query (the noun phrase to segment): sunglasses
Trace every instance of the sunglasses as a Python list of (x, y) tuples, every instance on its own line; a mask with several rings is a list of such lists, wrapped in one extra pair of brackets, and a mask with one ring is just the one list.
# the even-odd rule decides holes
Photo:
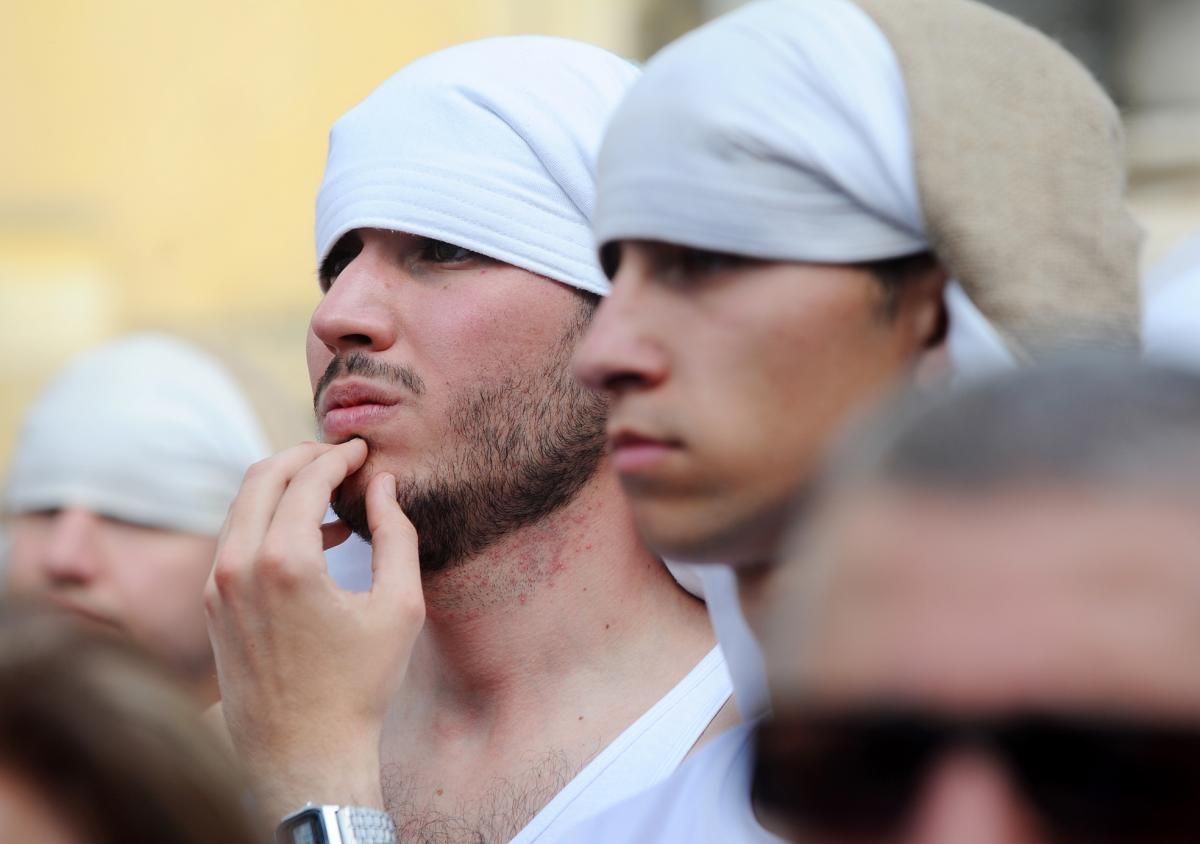
[(1054, 841), (1123, 844), (1200, 842), (1200, 725), (1179, 726), (1127, 719), (1034, 712), (991, 718), (959, 718), (938, 713), (889, 708), (873, 708), (847, 712), (807, 713), (763, 723), (757, 732), (753, 798), (758, 806), (799, 831), (854, 841), (879, 839), (903, 831), (937, 762), (952, 750), (972, 749), (1001, 762), (1015, 788), (1037, 812), (1047, 833)]

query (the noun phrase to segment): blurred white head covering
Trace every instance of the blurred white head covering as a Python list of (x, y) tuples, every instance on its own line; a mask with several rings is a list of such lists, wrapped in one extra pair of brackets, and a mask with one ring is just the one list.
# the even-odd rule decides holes
[(270, 454), (268, 442), (253, 410), (231, 375), (202, 350), (167, 335), (140, 334), (114, 341), (84, 354), (69, 364), (43, 392), (25, 418), (17, 439), (4, 502), (6, 512), (18, 513), (75, 506), (129, 522), (165, 529), (216, 536), (248, 466)]
[(498, 37), (451, 47), (415, 61), (390, 78), (333, 125), (327, 165), (317, 204), (316, 245), (318, 265), (342, 235), (357, 228), (381, 228), (443, 240), (593, 293), (606, 294), (609, 286), (595, 258), (590, 225), (595, 195), (595, 159), (608, 119), (639, 72), (632, 64), (598, 47), (546, 36)]
[[(614, 117), (601, 151), (595, 231), (598, 244), (641, 238), (783, 262), (863, 263), (933, 250), (954, 278), (945, 295), (950, 363), (957, 378), (1005, 369), (1053, 345), (1096, 342), (1127, 348), (1136, 344), (1138, 229), (1123, 202), (1124, 176), (1119, 117), (1099, 87), (1064, 50), (1008, 17), (964, 0), (760, 0), (690, 33), (655, 56)], [(747, 717), (763, 712), (767, 699), (761, 656), (740, 612), (733, 575), (719, 569), (703, 574), (710, 613), (734, 674), (739, 707)]]
[(1147, 276), (1144, 293), (1143, 328), (1146, 354), (1150, 359), (1191, 368), (1200, 368), (1200, 233), (1185, 241)]

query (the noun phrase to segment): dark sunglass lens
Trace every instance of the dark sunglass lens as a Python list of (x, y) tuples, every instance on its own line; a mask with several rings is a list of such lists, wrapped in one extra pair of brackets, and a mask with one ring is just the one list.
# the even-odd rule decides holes
[(1200, 732), (1126, 723), (1033, 717), (1016, 722), (1005, 731), (1002, 742), (1018, 780), (1025, 785), (1029, 798), (1062, 840), (1086, 842), (1154, 842), (1160, 844), (1200, 841)]
[(797, 829), (849, 838), (877, 836), (897, 829), (904, 821), (943, 738), (939, 730), (922, 719), (891, 714), (830, 717), (780, 718), (759, 728), (753, 793), (756, 804)]

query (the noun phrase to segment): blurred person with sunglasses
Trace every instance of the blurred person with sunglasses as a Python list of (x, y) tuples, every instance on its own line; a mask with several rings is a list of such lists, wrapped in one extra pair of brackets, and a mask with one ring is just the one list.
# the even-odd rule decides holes
[(845, 443), (812, 508), (803, 512), (777, 571), (766, 576), (762, 630), (775, 711), (758, 732), (753, 794), (759, 818), (788, 839), (806, 842), (1028, 844), (1059, 841), (1174, 844), (1196, 841), (1200, 795), (1200, 684), (1190, 667), (1200, 634), (1200, 521), (1200, 377), (1178, 370), (1101, 359), (1015, 373), (928, 402), (913, 403)]
[[(751, 720), (767, 709), (761, 657), (740, 611), (754, 620), (759, 571), (770, 564), (794, 498), (810, 480), (827, 445), (847, 421), (893, 390), (917, 383), (928, 387), (1041, 359), (1060, 347), (1138, 349), (1138, 230), (1125, 204), (1120, 119), (1114, 106), (1080, 64), (1053, 42), (1007, 16), (968, 0), (769, 0), (748, 5), (682, 38), (652, 59), (610, 124), (600, 156), (595, 229), (603, 265), (614, 281), (576, 356), (576, 374), (610, 400), (608, 431), (612, 460), (644, 538), (662, 555), (703, 564), (709, 608), (730, 665), (740, 710)], [(749, 803), (751, 728), (745, 725), (712, 742), (665, 784), (582, 825), (563, 840), (772, 841), (756, 822)]]
[(203, 594), (224, 516), (248, 467), (271, 452), (271, 440), (286, 441), (304, 430), (304, 418), (245, 368), (220, 359), (199, 345), (170, 335), (147, 333), (120, 338), (77, 356), (51, 381), (27, 413), (19, 432), (3, 498), (3, 517), (8, 546), (3, 574), (6, 590), (11, 599), (51, 606), (90, 626), (121, 632), (156, 656), (206, 707), (218, 698), (213, 658), (204, 620)]

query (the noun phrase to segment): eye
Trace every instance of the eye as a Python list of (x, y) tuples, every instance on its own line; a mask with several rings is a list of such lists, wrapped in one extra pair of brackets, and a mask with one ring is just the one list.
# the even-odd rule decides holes
[(362, 251), (362, 241), (358, 236), (352, 233), (348, 233), (335, 244), (322, 263), (319, 272), (319, 280), (323, 289), (328, 289), (336, 279)]
[(621, 242), (610, 242), (603, 245), (600, 250), (599, 257), (602, 269), (608, 279), (612, 281), (615, 277), (619, 268), (621, 256)]
[(709, 275), (742, 267), (750, 263), (750, 259), (740, 256), (727, 253), (685, 248), (680, 250), (676, 258), (676, 264), (679, 270), (686, 276), (698, 276)]
[(460, 246), (434, 239), (426, 239), (422, 249), (422, 257), (430, 262), (443, 264), (458, 263), (483, 257), (478, 253)]

